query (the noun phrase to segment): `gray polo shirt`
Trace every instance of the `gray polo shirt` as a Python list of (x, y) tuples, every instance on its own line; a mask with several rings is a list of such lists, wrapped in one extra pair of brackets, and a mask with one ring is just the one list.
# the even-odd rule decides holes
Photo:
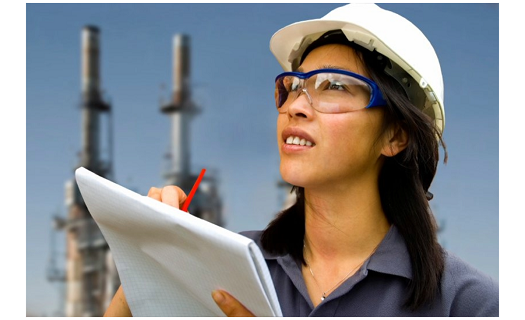
[(441, 284), (441, 290), (431, 304), (422, 306), (413, 312), (403, 306), (408, 296), (406, 288), (412, 277), (411, 265), (408, 252), (403, 238), (395, 226), (392, 226), (374, 254), (364, 263), (360, 270), (342, 284), (315, 308), (310, 300), (301, 270), (301, 263), (295, 260), (288, 254), (281, 256), (271, 254), (263, 250), (260, 241), (261, 231), (249, 231), (240, 233), (252, 239), (259, 245), (269, 268), (284, 316), (450, 316), (499, 316), (499, 284), (491, 278), (481, 273), (454, 255), (447, 253), (445, 259), (445, 268)]

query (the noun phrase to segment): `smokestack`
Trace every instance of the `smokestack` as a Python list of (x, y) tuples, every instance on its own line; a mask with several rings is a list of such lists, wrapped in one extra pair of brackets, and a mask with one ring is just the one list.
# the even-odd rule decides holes
[[(190, 36), (181, 34), (176, 34), (173, 39), (173, 89), (171, 101), (161, 107), (161, 111), (171, 117), (171, 140), (168, 169), (165, 173), (165, 185), (176, 185), (185, 190), (190, 190), (197, 178), (197, 174), (192, 174), (190, 163), (190, 121), (200, 110), (192, 100), (190, 73)], [(207, 167), (207, 173), (202, 182), (199, 189), (199, 195), (194, 200), (190, 208), (193, 215), (218, 225), (222, 225), (222, 203), (220, 199), (217, 185), (216, 172)]]
[[(89, 213), (82, 199), (74, 178), (66, 182), (66, 204), (68, 208), (68, 215), (65, 228), (67, 248), (66, 285), (66, 296), (65, 313), (67, 317), (78, 316), (101, 316), (107, 303), (108, 297), (113, 296), (119, 283), (119, 279), (107, 274), (112, 267), (107, 260), (108, 246), (101, 232)], [(81, 30), (82, 52), (82, 73), (81, 80), (82, 102), (82, 127), (81, 156), (79, 166), (83, 166), (102, 176), (106, 176), (111, 173), (111, 159), (105, 161), (101, 156), (101, 120), (104, 113), (109, 117), (111, 113), (111, 108), (109, 104), (103, 101), (100, 83), (100, 32), (98, 28), (93, 26), (86, 26)], [(110, 127), (108, 133), (112, 132)]]
[(173, 43), (173, 54), (174, 52), (173, 60), (173, 104), (182, 106), (183, 104), (191, 99), (190, 95), (191, 93), (189, 89), (190, 75), (190, 38), (186, 35), (178, 34), (174, 36)]
[(99, 37), (100, 31), (98, 27), (92, 26), (85, 26), (82, 31), (82, 80), (81, 78), (83, 100), (84, 102), (89, 101), (100, 100), (100, 82), (99, 71), (100, 65), (99, 61), (100, 49), (100, 44)]
[(81, 160), (80, 165), (85, 167), (95, 172), (100, 170), (100, 134), (101, 130), (100, 125), (100, 116), (102, 112), (106, 112), (110, 110), (110, 106), (103, 101), (100, 83), (100, 30), (94, 26), (85, 26), (82, 31), (82, 76), (81, 80), (82, 94), (82, 131), (81, 154)]
[(172, 101), (168, 104), (161, 107), (162, 112), (170, 115), (172, 124), (171, 129), (170, 164), (169, 183), (179, 185), (184, 184), (190, 171), (190, 128), (189, 123), (196, 110), (191, 100), (190, 79), (190, 39), (188, 35), (180, 34), (176, 34), (173, 39), (173, 84)]

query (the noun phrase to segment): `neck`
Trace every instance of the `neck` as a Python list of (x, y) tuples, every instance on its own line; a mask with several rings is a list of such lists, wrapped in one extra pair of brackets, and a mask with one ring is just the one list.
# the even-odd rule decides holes
[(305, 242), (311, 262), (318, 260), (329, 262), (366, 258), (377, 246), (388, 232), (390, 225), (386, 218), (382, 209), (377, 183), (371, 183), (367, 185), (360, 183), (351, 188), (347, 185), (343, 188), (322, 188), (315, 190), (305, 188)]

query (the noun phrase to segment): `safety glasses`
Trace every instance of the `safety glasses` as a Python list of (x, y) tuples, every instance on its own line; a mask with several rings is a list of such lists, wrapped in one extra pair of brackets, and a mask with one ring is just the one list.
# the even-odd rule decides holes
[(305, 93), (306, 98), (314, 109), (322, 113), (345, 113), (373, 107), (387, 105), (376, 83), (369, 79), (361, 75), (344, 70), (336, 69), (319, 69), (307, 73), (297, 72), (285, 72), (277, 76), (275, 80), (275, 99), (278, 112), (283, 113), (287, 112), (290, 105), (303, 93)]

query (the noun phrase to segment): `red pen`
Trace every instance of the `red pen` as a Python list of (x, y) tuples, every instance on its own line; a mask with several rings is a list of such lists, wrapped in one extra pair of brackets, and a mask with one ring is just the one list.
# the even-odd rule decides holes
[(188, 196), (184, 203), (182, 209), (180, 210), (187, 212), (187, 210), (197, 189), (203, 177), (206, 170), (207, 169), (203, 168), (200, 173)]

